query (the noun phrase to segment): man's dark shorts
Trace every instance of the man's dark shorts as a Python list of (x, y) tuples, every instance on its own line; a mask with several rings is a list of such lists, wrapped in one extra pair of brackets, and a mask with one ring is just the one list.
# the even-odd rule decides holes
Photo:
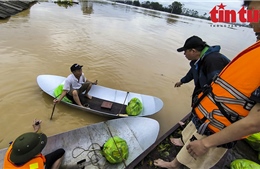
[(45, 157), (46, 159), (45, 168), (47, 169), (51, 169), (52, 166), (55, 162), (56, 161), (64, 155), (65, 151), (65, 150), (61, 148), (62, 149), (57, 149), (57, 150), (51, 153), (46, 155)]
[[(79, 94), (83, 93), (85, 91), (90, 89), (92, 85), (92, 83), (90, 82), (86, 82), (78, 89), (76, 89), (78, 93)], [(75, 105), (76, 103), (73, 98), (72, 94), (73, 90), (70, 90), (66, 95), (67, 98), (71, 100)]]

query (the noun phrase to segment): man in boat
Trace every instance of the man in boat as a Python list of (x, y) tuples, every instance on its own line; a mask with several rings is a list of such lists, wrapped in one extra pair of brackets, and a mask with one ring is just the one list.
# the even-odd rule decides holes
[[(185, 57), (189, 60), (190, 60), (190, 65), (191, 67), (187, 74), (178, 82), (175, 85), (175, 87), (180, 87), (182, 84), (190, 82), (192, 80), (194, 80), (194, 83), (195, 87), (192, 96), (192, 104), (197, 98), (197, 94), (201, 91), (202, 87), (206, 85), (211, 83), (215, 75), (220, 73), (221, 71), (230, 61), (227, 57), (220, 53), (220, 47), (219, 45), (215, 46), (210, 46), (199, 37), (197, 36), (192, 36), (186, 40), (183, 47), (177, 49), (178, 52), (184, 52)], [(178, 146), (182, 146), (183, 144), (181, 139), (179, 138), (171, 138), (171, 142), (175, 145)]]
[[(260, 41), (257, 42), (243, 51), (234, 58), (213, 81), (210, 86), (206, 87), (199, 96), (198, 101), (194, 104), (192, 113), (197, 117), (197, 124), (189, 123), (182, 132), (183, 138), (185, 144), (173, 161), (167, 162), (161, 159), (154, 160), (154, 165), (170, 169), (179, 168), (181, 164), (182, 164), (190, 168), (212, 168), (224, 155), (228, 148), (232, 148), (235, 144), (236, 141), (255, 133), (260, 132), (260, 73), (260, 59), (259, 55), (260, 51)], [(259, 14), (260, 8), (260, 1), (244, 1), (244, 6), (248, 7), (251, 13), (256, 10)], [(259, 15), (256, 15), (258, 20), (250, 23), (259, 41), (260, 38), (260, 24)]]
[(80, 100), (79, 95), (85, 92), (85, 97), (89, 98), (87, 99), (92, 99), (92, 95), (91, 97), (88, 93), (92, 86), (92, 84), (96, 85), (97, 83), (97, 81), (93, 82), (89, 81), (84, 75), (84, 73), (82, 73), (82, 68), (83, 66), (76, 63), (70, 67), (71, 72), (72, 72), (66, 79), (63, 87), (63, 91), (58, 99), (54, 99), (54, 104), (59, 103), (66, 95), (68, 99), (69, 99), (75, 104), (80, 105), (78, 106), (83, 106)]
[(15, 168), (24, 169), (57, 169), (60, 167), (65, 151), (65, 150), (61, 148), (51, 153), (44, 156), (41, 152), (45, 146), (47, 142), (47, 137), (43, 132), (42, 134), (40, 130), (41, 126), (41, 120), (37, 120), (35, 119), (33, 123), (34, 132), (31, 132), (25, 133), (19, 136), (15, 141), (11, 143), (8, 149), (4, 158), (4, 162), (3, 169), (17, 169)]

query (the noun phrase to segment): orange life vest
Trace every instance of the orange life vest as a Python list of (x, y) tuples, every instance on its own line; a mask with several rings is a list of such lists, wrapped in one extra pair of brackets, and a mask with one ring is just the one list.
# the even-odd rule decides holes
[(40, 154), (36, 156), (32, 159), (23, 165), (21, 166), (17, 166), (13, 164), (10, 160), (10, 156), (12, 148), (12, 146), (11, 144), (7, 151), (4, 158), (4, 162), (3, 169), (45, 169), (44, 164), (46, 161), (45, 157), (41, 154)]
[(203, 91), (199, 96), (197, 104), (195, 104), (193, 111), (203, 123), (200, 127), (198, 132), (203, 135), (206, 128), (210, 129), (213, 133), (217, 132), (228, 126), (234, 122), (247, 116), (249, 112), (255, 104), (255, 102), (249, 99), (251, 95), (260, 85), (260, 41), (253, 45), (243, 51), (234, 58), (222, 71), (213, 81), (210, 86)]

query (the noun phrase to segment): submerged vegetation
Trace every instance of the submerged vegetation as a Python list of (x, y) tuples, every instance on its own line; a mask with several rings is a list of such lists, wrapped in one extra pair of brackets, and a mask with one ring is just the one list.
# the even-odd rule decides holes
[(78, 2), (74, 2), (73, 0), (58, 0), (53, 2), (55, 3), (59, 6), (67, 8), (73, 6), (74, 4), (78, 4)]

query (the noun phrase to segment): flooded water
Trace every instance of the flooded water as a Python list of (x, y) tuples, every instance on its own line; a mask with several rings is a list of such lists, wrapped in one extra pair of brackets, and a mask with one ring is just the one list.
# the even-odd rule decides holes
[(150, 117), (159, 121), (160, 125), (160, 136), (180, 120), (191, 110), (190, 105), (193, 82), (186, 84), (179, 88), (174, 88), (174, 84), (189, 71), (189, 63), (182, 53), (175, 52), (177, 48), (182, 46), (185, 40), (192, 35), (198, 35), (211, 45), (222, 45), (222, 53), (231, 59), (243, 49), (255, 42), (254, 32), (250, 29), (242, 27), (221, 27), (213, 26), (208, 21), (179, 16), (112, 3), (96, 2), (81, 2), (80, 4), (65, 8), (54, 3), (43, 2), (33, 5), (30, 10), (25, 11), (8, 19), (0, 22), (0, 69), (1, 73), (0, 88), (1, 123), (0, 142), (0, 148), (7, 147), (8, 143), (24, 132), (32, 131), (32, 122), (34, 118), (43, 119), (42, 129), (47, 135), (51, 135), (110, 119), (73, 109), (63, 104), (57, 105), (54, 113), (53, 120), (49, 120), (53, 107), (52, 98), (41, 91), (36, 82), (37, 76), (41, 74), (52, 74), (66, 76), (70, 73), (69, 67), (74, 63), (84, 64), (83, 71), (88, 78), (93, 81), (97, 79), (100, 85), (127, 91), (157, 96), (163, 100), (164, 106), (162, 110)]

